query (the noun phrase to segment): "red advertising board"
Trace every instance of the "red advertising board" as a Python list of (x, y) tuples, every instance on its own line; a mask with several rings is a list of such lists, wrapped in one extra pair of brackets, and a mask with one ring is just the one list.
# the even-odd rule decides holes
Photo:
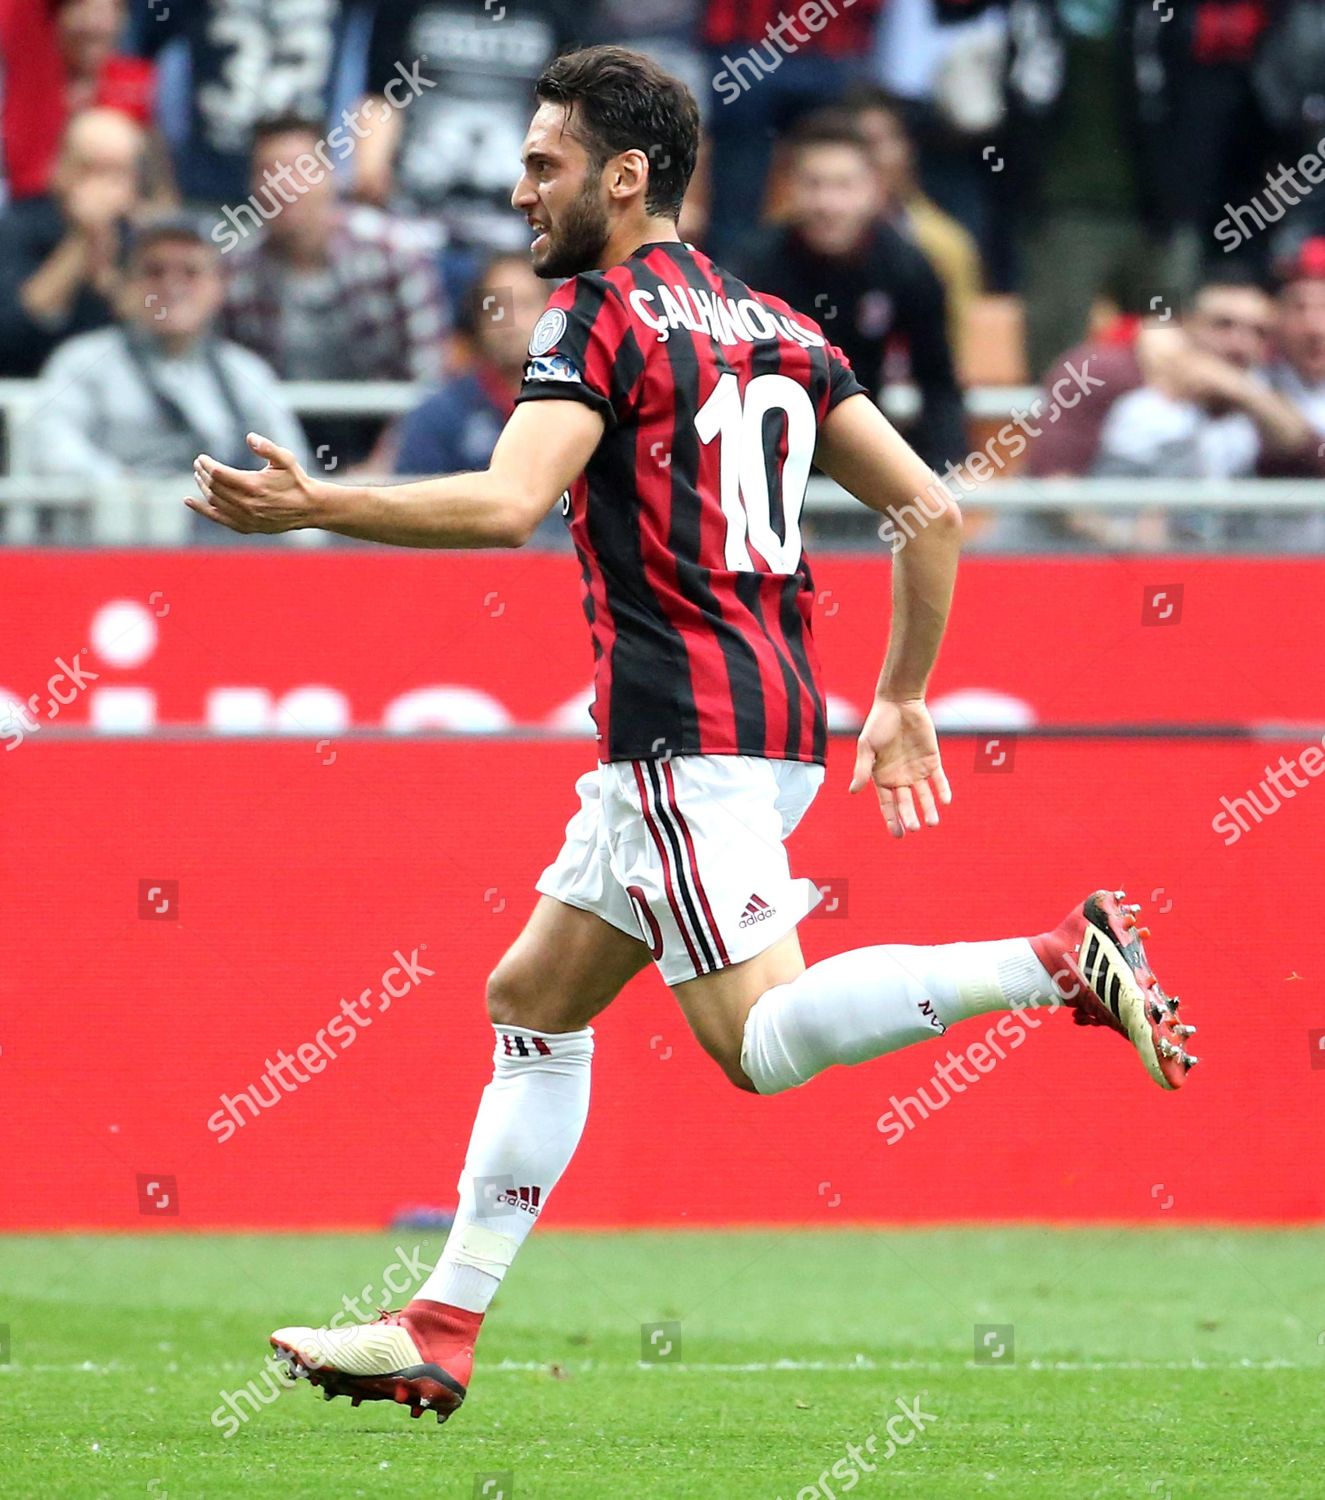
[[(5, 833), (0, 868), (9, 980), (0, 1049), (1, 1228), (382, 1226), (402, 1204), (449, 1203), (493, 1045), (481, 1005), (485, 976), (528, 912), (533, 879), (557, 846), (589, 745), (508, 740), (70, 739), (36, 734), (1, 757)], [(1156, 966), (1198, 1026), (1202, 1066), (1178, 1095), (1161, 1094), (1120, 1039), (1050, 1016), (975, 1083), (939, 1096), (936, 1064), (986, 1034), (986, 1022), (767, 1101), (735, 1092), (697, 1048), (656, 976), (643, 975), (600, 1020), (591, 1119), (581, 1151), (546, 1213), (559, 1226), (777, 1224), (985, 1220), (1302, 1222), (1325, 1216), (1325, 864), (1325, 784), (1310, 783), (1230, 843), (1212, 826), (1225, 798), (1241, 796), (1302, 741), (1022, 738), (1000, 759), (971, 737), (949, 736), (945, 753), (956, 798), (941, 827), (893, 845), (869, 801), (845, 796), (851, 742), (834, 740), (826, 789), (792, 842), (793, 867), (832, 889), (802, 933), (808, 957), (886, 941), (934, 942), (1040, 930), (1096, 884), (1121, 885), (1146, 905)], [(475, 643), (501, 619), (447, 627), (457, 603), (406, 568), (391, 604), (394, 634), (356, 638), (344, 628), (354, 570), (336, 558), (348, 595), (280, 590), (263, 562), (251, 592), (227, 598), (200, 560), (180, 558), (168, 624), (192, 632), (151, 680), (181, 717), (217, 659), (236, 680), (287, 685), (345, 653), (343, 680), (373, 713), (430, 658), (485, 672), (510, 701), (564, 669), (532, 610), (532, 582), (506, 622), (524, 642), (523, 678), (504, 660), (474, 663)], [(274, 1090), (268, 1064), (309, 1044), (340, 1008), (403, 961), (415, 980), (302, 1085)], [(1226, 681), (1245, 713), (1286, 713), (1299, 701), (1271, 673)], [(1181, 626), (1227, 632), (1191, 573)], [(1102, 637), (1093, 666), (1061, 659), (1065, 703), (1104, 671)], [(125, 596), (153, 582), (151, 561), (103, 559), (126, 573)], [(91, 586), (77, 562), (67, 593), (85, 601)], [(1215, 708), (1211, 697), (1191, 688), (1181, 712)], [(409, 667), (394, 661), (398, 635), (408, 643)], [(254, 599), (277, 615), (255, 622)]]
[[(531, 553), (433, 554), (347, 546), (320, 551), (261, 550), (90, 552), (0, 551), (0, 703), (34, 704), (20, 721), (0, 709), (0, 743), (69, 729), (143, 733), (158, 727), (199, 726), (227, 734), (287, 731), (321, 737), (353, 727), (411, 730), (539, 728), (589, 734), (586, 700), (593, 666), (572, 557)], [(934, 687), (935, 708), (954, 727), (1325, 723), (1325, 674), (1307, 667), (1325, 628), (1325, 560), (1143, 559), (972, 559), (962, 571), (952, 627)], [(876, 677), (887, 625), (889, 569), (882, 558), (826, 556), (817, 564), (817, 641), (840, 726), (859, 714)]]

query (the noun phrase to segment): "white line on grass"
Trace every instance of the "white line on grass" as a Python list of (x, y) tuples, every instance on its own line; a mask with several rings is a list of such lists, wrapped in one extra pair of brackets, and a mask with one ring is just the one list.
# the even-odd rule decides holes
[[(894, 1372), (915, 1371), (940, 1374), (956, 1370), (986, 1368), (971, 1361), (951, 1362), (910, 1360), (875, 1361), (859, 1355), (852, 1361), (779, 1360), (770, 1362), (712, 1363), (659, 1361), (650, 1363), (636, 1362), (625, 1364), (587, 1362), (558, 1365), (569, 1372), (670, 1370), (697, 1373), (854, 1372)], [(1007, 1367), (1039, 1371), (1082, 1372), (1131, 1371), (1220, 1371), (1243, 1370), (1272, 1371), (1308, 1369), (1321, 1366), (1279, 1359), (1216, 1361), (1193, 1359), (1189, 1361), (1060, 1361), (1026, 1360)], [(506, 1360), (482, 1367), (483, 1373), (547, 1372), (549, 1362)]]
[[(897, 1372), (914, 1371), (937, 1374), (990, 1367), (968, 1360), (957, 1362), (906, 1360), (876, 1361), (860, 1356), (850, 1361), (784, 1360), (740, 1363), (654, 1362), (598, 1362), (556, 1363), (555, 1367), (568, 1373), (590, 1373), (665, 1370), (700, 1374), (802, 1372)], [(1005, 1367), (1025, 1370), (1062, 1372), (1155, 1371), (1291, 1371), (1322, 1368), (1319, 1362), (1312, 1364), (1281, 1359), (1216, 1361), (1195, 1359), (1187, 1361), (1069, 1361), (1024, 1360)], [(128, 1374), (137, 1368), (116, 1363), (101, 1366), (88, 1361), (70, 1364), (22, 1364), (15, 1362), (0, 1366), (0, 1376), (46, 1374)], [(479, 1366), (483, 1375), (498, 1373), (548, 1373), (555, 1365), (548, 1361), (505, 1361)], [(232, 1361), (220, 1368), (247, 1368)]]

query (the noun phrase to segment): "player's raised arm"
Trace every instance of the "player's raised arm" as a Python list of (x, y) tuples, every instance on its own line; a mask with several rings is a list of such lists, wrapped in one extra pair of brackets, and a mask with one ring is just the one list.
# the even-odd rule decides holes
[(894, 530), (892, 622), (887, 654), (876, 688), (875, 702), (860, 736), (852, 792), (874, 781), (889, 831), (896, 837), (938, 821), (938, 805), (951, 801), (935, 733), (924, 699), (950, 611), (961, 537), (960, 510), (939, 480), (865, 395), (854, 395), (836, 405), (822, 425), (815, 460), (826, 473), (860, 501), (888, 518)]
[(517, 547), (523, 545), (588, 462), (603, 433), (604, 420), (594, 409), (577, 400), (546, 400), (519, 405), (506, 424), (486, 470), (391, 486), (343, 486), (310, 477), (288, 451), (254, 434), (248, 444), (268, 465), (256, 471), (234, 469), (202, 454), (195, 464), (195, 476), (202, 498), (184, 502), (197, 513), (240, 533), (274, 533), (309, 527), (396, 545), (429, 548)]

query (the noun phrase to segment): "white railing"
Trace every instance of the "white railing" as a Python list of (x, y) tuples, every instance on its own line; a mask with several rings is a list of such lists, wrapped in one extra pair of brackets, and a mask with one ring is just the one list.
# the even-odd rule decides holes
[[(300, 415), (335, 416), (396, 417), (412, 409), (420, 400), (425, 388), (411, 382), (300, 382), (287, 382), (281, 387), (289, 403)], [(37, 380), (0, 380), (0, 412), (9, 441), (9, 471), (16, 474), (32, 473), (28, 417), (41, 398), (41, 384)], [(980, 387), (967, 392), (966, 404), (970, 417), (980, 420), (1000, 420), (1008, 417), (1014, 407), (1025, 411), (1038, 393), (1034, 388), (1006, 387)], [(911, 386), (895, 386), (886, 392), (885, 408), (894, 420), (905, 420), (918, 410), (918, 395)]]
[[(97, 481), (15, 476), (0, 479), (0, 539), (6, 545), (25, 545), (41, 537), (65, 544), (133, 545), (177, 545), (194, 539), (217, 540), (182, 504), (184, 495), (196, 493), (191, 474), (172, 479), (115, 477)], [(1250, 480), (1235, 482), (1094, 479), (1056, 480), (991, 480), (959, 498), (967, 511), (1016, 512), (1104, 511), (1124, 514), (1157, 507), (1169, 511), (1255, 512), (1260, 509), (1296, 513), (1325, 510), (1325, 481)], [(806, 498), (806, 512), (821, 515), (862, 512), (857, 500), (827, 479), (812, 479)], [(316, 547), (330, 540), (325, 533), (299, 531), (279, 538), (285, 545)]]
[[(1155, 508), (1176, 511), (1217, 510), (1227, 512), (1266, 510), (1304, 512), (1325, 508), (1325, 480), (1202, 480), (1111, 478), (1043, 479), (1016, 477), (1005, 479), (994, 478), (964, 490), (954, 484), (953, 495), (965, 507), (1014, 512), (1103, 510), (1127, 512)], [(830, 481), (812, 480), (811, 491), (818, 487), (820, 509), (837, 509), (842, 503), (858, 503)]]
[[(191, 473), (174, 478), (126, 478), (118, 475), (101, 479), (8, 476), (0, 479), (0, 544), (25, 545), (39, 539), (70, 545), (178, 545), (194, 538), (208, 539), (204, 527), (183, 504), (183, 496), (197, 493)], [(296, 546), (318, 545), (326, 540), (325, 534), (297, 531), (280, 539)]]
[[(57, 541), (108, 544), (179, 544), (196, 534), (194, 519), (181, 500), (193, 490), (192, 477), (90, 480), (34, 476), (27, 418), (40, 398), (39, 382), (0, 380), (0, 409), (8, 439), (11, 473), (0, 479), (0, 516), (6, 545), (25, 544), (44, 534)], [(1325, 480), (1264, 480), (1220, 481), (1101, 479), (1039, 480), (1015, 477), (991, 480), (957, 495), (965, 507), (1017, 512), (1106, 511), (1128, 513), (1152, 508), (1179, 511), (1307, 512), (1325, 508)], [(410, 409), (420, 399), (420, 387), (406, 382), (353, 383), (287, 382), (282, 391), (300, 415), (389, 417)], [(969, 391), (966, 404), (972, 417), (991, 420), (1007, 416), (1014, 406), (1025, 409), (1038, 393), (1033, 388), (987, 387)], [(811, 480), (805, 507), (810, 513), (829, 514), (857, 510), (857, 501), (822, 477)], [(914, 391), (901, 387), (889, 392), (889, 408), (899, 412), (914, 401)], [(300, 532), (281, 539), (294, 546), (316, 546), (328, 540), (323, 534)]]
[[(412, 382), (326, 382), (297, 381), (284, 383), (282, 389), (291, 406), (300, 414), (370, 416), (390, 417), (404, 413), (417, 404), (426, 388)], [(1025, 411), (1041, 392), (1035, 387), (984, 386), (971, 388), (966, 394), (967, 413), (976, 420), (996, 420), (1008, 417), (1014, 408)], [(39, 398), (40, 381), (0, 379), (0, 414), (19, 417)], [(884, 404), (890, 415), (906, 418), (919, 410), (919, 394), (913, 386), (902, 384), (887, 387)]]
[[(293, 408), (301, 414), (395, 416), (410, 410), (420, 399), (420, 387), (406, 382), (382, 382), (363, 384), (324, 382), (288, 382), (282, 387)], [(987, 387), (973, 387), (964, 394), (967, 416), (979, 421), (1006, 420), (1015, 409), (1024, 413), (1042, 393), (1035, 387)], [(920, 398), (917, 389), (907, 383), (887, 386), (882, 404), (890, 419), (908, 421), (920, 412)]]

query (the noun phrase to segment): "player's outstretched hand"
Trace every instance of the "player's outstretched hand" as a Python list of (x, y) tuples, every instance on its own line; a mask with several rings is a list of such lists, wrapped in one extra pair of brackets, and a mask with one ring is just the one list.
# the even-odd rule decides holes
[(314, 484), (291, 452), (265, 438), (250, 432), (246, 442), (255, 455), (266, 460), (266, 467), (258, 471), (232, 468), (204, 454), (195, 459), (194, 476), (202, 498), (185, 497), (185, 504), (198, 514), (240, 533), (280, 533), (309, 525), (313, 511)]
[(924, 700), (893, 701), (877, 698), (859, 737), (854, 773), (849, 789), (852, 794), (873, 783), (890, 835), (900, 839), (909, 831), (919, 831), (922, 821), (932, 827), (939, 823), (938, 806), (950, 804), (951, 794), (941, 761), (935, 728)]

